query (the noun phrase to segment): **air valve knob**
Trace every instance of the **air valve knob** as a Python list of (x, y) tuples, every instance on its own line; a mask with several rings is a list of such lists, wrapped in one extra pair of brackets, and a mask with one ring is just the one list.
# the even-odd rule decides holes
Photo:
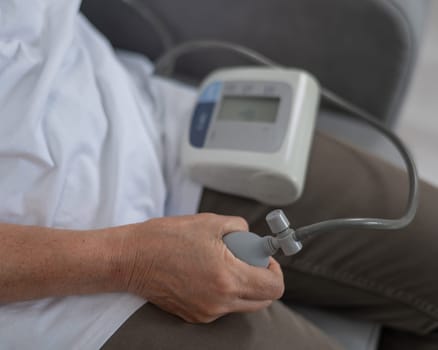
[(284, 213), (281, 209), (277, 209), (272, 211), (266, 216), (266, 221), (272, 233), (276, 235), (290, 228), (290, 223), (288, 219)]

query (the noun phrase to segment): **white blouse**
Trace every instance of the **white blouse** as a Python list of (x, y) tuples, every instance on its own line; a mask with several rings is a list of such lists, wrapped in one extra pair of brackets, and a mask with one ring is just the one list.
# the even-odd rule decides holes
[[(78, 229), (87, 229), (112, 226), (142, 221), (157, 216), (195, 213), (201, 189), (184, 176), (179, 163), (179, 143), (195, 97), (192, 90), (180, 85), (150, 77), (150, 63), (139, 55), (124, 53), (116, 54), (103, 36), (96, 31), (79, 12), (80, 0), (1, 0), (0, 5), (0, 222)], [(131, 314), (146, 301), (130, 294), (112, 294), (53, 298), (0, 305), (0, 349), (98, 349)]]

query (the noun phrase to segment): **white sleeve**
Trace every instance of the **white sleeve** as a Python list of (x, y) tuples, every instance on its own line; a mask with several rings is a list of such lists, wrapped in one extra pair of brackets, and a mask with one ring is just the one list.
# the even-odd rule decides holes
[[(79, 10), (80, 0), (2, 0), (0, 3), (0, 41), (2, 45), (6, 43), (23, 42), (36, 45), (44, 41), (45, 37), (48, 37), (69, 27), (71, 28), (71, 21), (77, 14)], [(57, 24), (60, 26), (52, 26)]]
[(17, 118), (24, 118), (31, 109), (34, 115), (38, 114), (47, 100), (51, 85), (62, 60), (61, 56), (65, 51), (62, 46), (70, 44), (73, 37), (73, 29), (79, 7), (80, 0), (0, 0), (0, 82), (0, 117), (2, 124), (2, 130), (6, 133), (11, 120)]

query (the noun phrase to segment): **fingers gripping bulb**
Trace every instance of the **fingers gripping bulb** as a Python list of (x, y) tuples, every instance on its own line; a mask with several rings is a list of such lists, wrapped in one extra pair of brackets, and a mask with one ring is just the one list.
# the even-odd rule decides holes
[(293, 255), (299, 252), (302, 248), (302, 243), (295, 239), (294, 230), (290, 228), (290, 224), (288, 219), (284, 213), (281, 209), (277, 209), (270, 212), (266, 217), (266, 221), (271, 231), (276, 237), (272, 238), (272, 244), (278, 248), (280, 248), (284, 254), (288, 256)]

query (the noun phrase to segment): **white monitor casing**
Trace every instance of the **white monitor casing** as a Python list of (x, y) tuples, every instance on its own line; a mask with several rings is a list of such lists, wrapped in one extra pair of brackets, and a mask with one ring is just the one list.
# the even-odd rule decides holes
[[(198, 103), (194, 110), (192, 124), (187, 135), (183, 138), (182, 153), (183, 165), (193, 180), (211, 189), (230, 194), (252, 198), (268, 205), (280, 206), (290, 204), (299, 198), (304, 188), (308, 160), (310, 152), (320, 95), (318, 82), (308, 73), (302, 70), (275, 68), (257, 68), (235, 68), (218, 70), (208, 76), (201, 86)], [(235, 121), (228, 122), (229, 133), (236, 142), (206, 141), (201, 145), (194, 146), (190, 130), (194, 128), (196, 108), (200, 105), (208, 87), (216, 84), (223, 87), (225, 82), (234, 82), (238, 85), (247, 84), (250, 91), (252, 83), (255, 91), (259, 91), (258, 86), (269, 86), (265, 84), (281, 84), (290, 86), (290, 104), (283, 103), (280, 108), (286, 109), (288, 114), (286, 123), (278, 122), (276, 127), (282, 136), (275, 149), (265, 150), (262, 146), (278, 133), (271, 133), (267, 125), (264, 129), (257, 125), (262, 123)], [(214, 129), (219, 127), (219, 123), (216, 119), (223, 97), (230, 94), (225, 88), (219, 88), (211, 116), (207, 123), (205, 134), (207, 138), (214, 136)], [(246, 130), (254, 131), (250, 149), (240, 149), (238, 135)], [(261, 148), (254, 147), (254, 143), (260, 144)], [(262, 130), (267, 130), (264, 138)]]

